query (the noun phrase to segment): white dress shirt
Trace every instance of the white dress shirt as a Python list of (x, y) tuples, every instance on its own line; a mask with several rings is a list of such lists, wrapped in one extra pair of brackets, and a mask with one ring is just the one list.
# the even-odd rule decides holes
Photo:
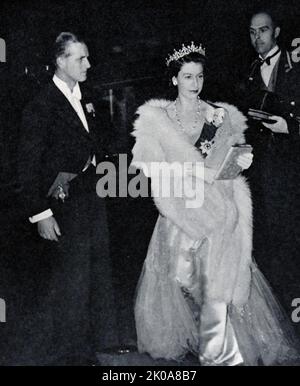
[(82, 96), (81, 92), (78, 81), (71, 92), (69, 87), (65, 82), (55, 75), (53, 77), (53, 81), (54, 83), (57, 87), (65, 96), (68, 100), (76, 112), (86, 130), (89, 132), (88, 124), (85, 115), (80, 101)]
[[(270, 65), (269, 65), (265, 62), (262, 64), (260, 69), (262, 78), (267, 88), (268, 86), (270, 81), (271, 75), (276, 64), (280, 57), (281, 53), (281, 51), (279, 51), (277, 55), (276, 55), (270, 59)], [(272, 56), (279, 48), (277, 45), (271, 49), (265, 58), (259, 57), (263, 60), (270, 56)]]
[[(55, 75), (53, 77), (53, 81), (55, 84), (68, 100), (76, 112), (87, 132), (89, 132), (89, 129), (85, 114), (80, 101), (82, 96), (81, 92), (78, 81), (71, 92), (70, 89), (67, 84)], [(96, 161), (95, 156), (93, 156), (91, 161), (90, 158), (83, 169), (83, 171), (85, 171), (91, 162), (95, 167), (96, 165)]]
[[(55, 74), (53, 77), (53, 81), (56, 86), (64, 95), (68, 100), (76, 112), (82, 123), (87, 132), (89, 132), (89, 129), (85, 114), (80, 101), (82, 96), (80, 88), (78, 82), (77, 82), (72, 91), (70, 89), (66, 83), (57, 76)], [(35, 223), (42, 220), (52, 216), (53, 214), (52, 209), (48, 209), (40, 213), (29, 218), (30, 223)], [(91, 162), (96, 167), (96, 160), (94, 155)], [(87, 163), (84, 168), (83, 171), (87, 169), (90, 163), (87, 159)]]

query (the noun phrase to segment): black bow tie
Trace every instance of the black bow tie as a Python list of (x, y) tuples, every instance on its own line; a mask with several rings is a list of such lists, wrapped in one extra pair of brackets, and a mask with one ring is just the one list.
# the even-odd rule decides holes
[(278, 49), (275, 53), (268, 57), (267, 57), (264, 59), (259, 58), (257, 59), (260, 66), (264, 64), (265, 62), (268, 65), (272, 64), (271, 63), (271, 58), (272, 58), (277, 55), (280, 51), (280, 49)]

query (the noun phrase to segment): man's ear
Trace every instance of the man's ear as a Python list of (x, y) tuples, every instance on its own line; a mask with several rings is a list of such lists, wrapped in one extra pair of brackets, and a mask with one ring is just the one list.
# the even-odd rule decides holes
[(276, 27), (275, 30), (275, 34), (274, 34), (276, 39), (279, 37), (281, 29), (279, 28), (281, 27)]
[(63, 68), (64, 64), (64, 58), (62, 56), (58, 56), (60, 57), (57, 57), (56, 61), (57, 65), (59, 68)]

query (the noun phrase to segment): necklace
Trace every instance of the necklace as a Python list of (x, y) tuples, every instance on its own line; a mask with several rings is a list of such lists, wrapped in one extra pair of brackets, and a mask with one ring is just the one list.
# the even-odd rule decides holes
[[(177, 103), (178, 97), (175, 101), (174, 106), (175, 110), (175, 114), (177, 122), (179, 127), (182, 132), (187, 133), (187, 132), (182, 123), (179, 116), (177, 108)], [(195, 116), (195, 121), (192, 127), (191, 131), (193, 132), (195, 129), (198, 122), (198, 117), (200, 114), (200, 109), (201, 101), (199, 97), (198, 99), (198, 103), (197, 110)]]

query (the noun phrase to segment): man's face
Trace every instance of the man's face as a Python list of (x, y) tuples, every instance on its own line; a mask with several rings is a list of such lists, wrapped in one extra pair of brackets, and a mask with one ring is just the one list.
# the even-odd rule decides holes
[(279, 27), (274, 28), (273, 23), (271, 18), (268, 14), (260, 13), (253, 16), (251, 20), (250, 27), (250, 34), (251, 42), (254, 48), (258, 54), (260, 54), (263, 58), (267, 56), (268, 52), (277, 44), (276, 40), (279, 35), (280, 31)]
[(60, 58), (60, 70), (63, 72), (65, 79), (71, 83), (82, 82), (86, 80), (87, 76), (87, 71), (91, 66), (88, 59), (89, 54), (88, 51), (87, 46), (83, 43), (78, 42), (74, 43), (72, 42), (67, 46), (66, 50), (65, 55)]

